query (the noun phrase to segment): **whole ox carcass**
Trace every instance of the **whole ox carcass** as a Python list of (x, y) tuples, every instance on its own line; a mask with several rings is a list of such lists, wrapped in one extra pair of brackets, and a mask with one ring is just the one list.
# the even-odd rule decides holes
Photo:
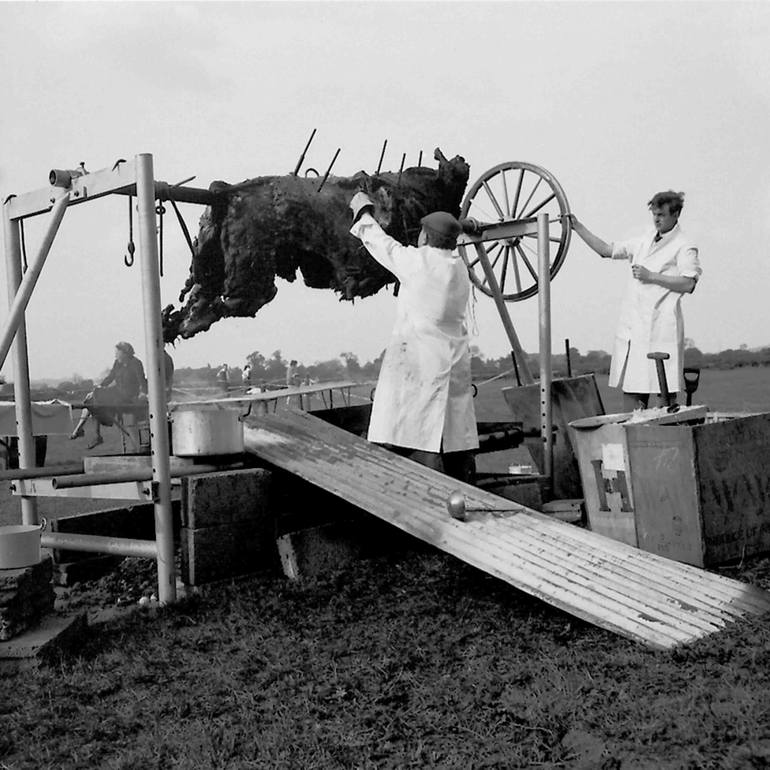
[(163, 310), (164, 339), (190, 338), (224, 317), (252, 317), (277, 294), (276, 276), (294, 282), (298, 269), (307, 287), (334, 290), (345, 300), (371, 296), (396, 278), (369, 256), (360, 241), (349, 234), (351, 215), (347, 205), (357, 190), (365, 190), (375, 202), (375, 217), (388, 233), (403, 243), (417, 244), (421, 218), (432, 211), (445, 210), (458, 217), (470, 167), (460, 155), (449, 160), (436, 148), (437, 169), (421, 166), (371, 175), (361, 172), (351, 177), (310, 178), (293, 175), (260, 177), (235, 185), (215, 181), (209, 188), (218, 198), (201, 216), (199, 233), (194, 240), (190, 274), (179, 297), (180, 309), (170, 305)]

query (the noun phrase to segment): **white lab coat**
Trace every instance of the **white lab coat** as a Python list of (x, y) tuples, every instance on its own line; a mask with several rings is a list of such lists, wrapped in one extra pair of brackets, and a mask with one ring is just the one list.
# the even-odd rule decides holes
[[(660, 393), (655, 361), (647, 358), (649, 352), (666, 352), (671, 357), (664, 363), (668, 390), (672, 394), (683, 390), (684, 323), (681, 307), (682, 294), (653, 283), (644, 283), (634, 278), (629, 269), (628, 285), (617, 330), (610, 371), (609, 385), (630, 393)], [(652, 271), (671, 276), (683, 276), (697, 279), (701, 274), (697, 247), (685, 237), (678, 224), (655, 244), (655, 230), (640, 238), (613, 244), (612, 258), (630, 261), (631, 265), (638, 264)]]
[(396, 321), (383, 360), (375, 393), (368, 434), (369, 441), (432, 452), (450, 452), (478, 448), (478, 436), (472, 395), (469, 344), (465, 317), (470, 288), (467, 269), (462, 259), (450, 251), (427, 246), (404, 246), (386, 234), (370, 214), (364, 213), (351, 229), (351, 233), (360, 239), (373, 257), (400, 280)]

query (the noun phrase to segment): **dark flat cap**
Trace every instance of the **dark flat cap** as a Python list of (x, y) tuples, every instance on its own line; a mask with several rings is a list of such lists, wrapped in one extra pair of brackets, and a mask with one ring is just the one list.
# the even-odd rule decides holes
[(458, 236), (462, 230), (460, 223), (456, 218), (447, 212), (442, 211), (438, 211), (427, 215), (421, 219), (422, 226), (440, 235), (451, 236)]

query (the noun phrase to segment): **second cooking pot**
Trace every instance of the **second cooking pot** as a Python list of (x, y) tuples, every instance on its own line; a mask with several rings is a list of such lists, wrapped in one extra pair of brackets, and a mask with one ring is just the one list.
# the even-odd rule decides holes
[(194, 456), (240, 454), (244, 451), (243, 424), (237, 410), (211, 406), (198, 406), (177, 409), (171, 413), (173, 454), (177, 456)]

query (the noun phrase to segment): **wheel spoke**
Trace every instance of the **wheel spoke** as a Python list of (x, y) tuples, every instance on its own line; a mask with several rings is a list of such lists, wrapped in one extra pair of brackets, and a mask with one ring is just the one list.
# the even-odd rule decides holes
[[(484, 255), (479, 255), (475, 259), (468, 263), (468, 268), (469, 270), (480, 262), (483, 256), (485, 256), (488, 262), (490, 260), (490, 256), (495, 250), (500, 248), (501, 245), (499, 241), (496, 241), (488, 247), (485, 245), (481, 245), (484, 251)], [(486, 272), (483, 268), (483, 266), (479, 266), (481, 270), (480, 278), (483, 285), (488, 283), (486, 276)], [(493, 268), (497, 261), (497, 259), (495, 259), (494, 263), (491, 263)]]
[(513, 205), (511, 209), (511, 216), (513, 219), (517, 219), (516, 214), (523, 181), (524, 169), (519, 169), (519, 177), (516, 189)]
[(522, 288), (520, 272), (518, 259), (516, 255), (516, 250), (512, 249), (511, 255), (512, 259), (512, 263), (514, 271), (514, 277), (516, 286), (516, 290), (518, 294), (522, 294)]
[(503, 244), (498, 241), (491, 250), (487, 252), (487, 259), (489, 256), (495, 249), (499, 249), (496, 257), (490, 262), (490, 266), (494, 272), (494, 270), (500, 260), (500, 255), (502, 252)]
[(516, 248), (522, 260), (536, 283), (538, 282), (538, 276), (537, 272), (533, 269), (532, 265), (524, 252), (524, 249), (517, 243)]
[(508, 212), (510, 211), (510, 205), (506, 179), (505, 169), (502, 169), (501, 176), (504, 196), (505, 204), (505, 211)]
[(556, 197), (553, 192), (539, 204), (524, 215), (524, 219), (531, 217)]
[[(552, 243), (561, 243), (561, 237), (553, 236), (549, 236), (548, 240)], [(526, 233), (520, 237), (533, 240), (537, 240), (538, 236), (535, 234), (528, 234)]]
[[(475, 197), (472, 202), (472, 206), (468, 209), (468, 216), (472, 216), (482, 221), (492, 221), (496, 218), (493, 214), (482, 206), (477, 197)], [(478, 211), (472, 209), (477, 206)]]
[[(526, 210), (527, 207), (532, 199), (540, 184), (542, 180), (542, 177), (538, 176), (537, 181), (535, 185), (529, 195), (526, 201), (522, 207), (522, 211)], [(522, 218), (524, 217), (519, 217)]]
[[(500, 256), (499, 250), (502, 248), (502, 244), (498, 241), (489, 248), (484, 247), (487, 260), (490, 266), (490, 269), (493, 273)], [(484, 277), (483, 283), (489, 286), (489, 282), (487, 278), (487, 271), (482, 268)], [(490, 259), (491, 255), (496, 251), (498, 251), (497, 255), (492, 259)]]
[[(531, 256), (533, 263), (539, 266), (539, 253), (538, 249), (529, 244), (522, 241), (521, 245)], [(550, 274), (553, 269), (552, 254), (549, 254), (549, 264), (548, 268)]]
[(508, 263), (508, 259), (510, 250), (510, 246), (506, 243), (504, 249), (504, 257), (503, 261), (499, 286), (501, 294), (505, 294), (504, 293), (506, 278)]
[(499, 218), (499, 221), (503, 221), (505, 218), (503, 211), (500, 207), (498, 202), (491, 190), (486, 180), (483, 181), (483, 186), (492, 203), (495, 208)]
[(493, 272), (499, 260), (502, 253), (502, 245), (499, 241), (496, 245), (496, 249), (497, 248), (501, 250), (494, 259), (491, 263), (491, 268)]

